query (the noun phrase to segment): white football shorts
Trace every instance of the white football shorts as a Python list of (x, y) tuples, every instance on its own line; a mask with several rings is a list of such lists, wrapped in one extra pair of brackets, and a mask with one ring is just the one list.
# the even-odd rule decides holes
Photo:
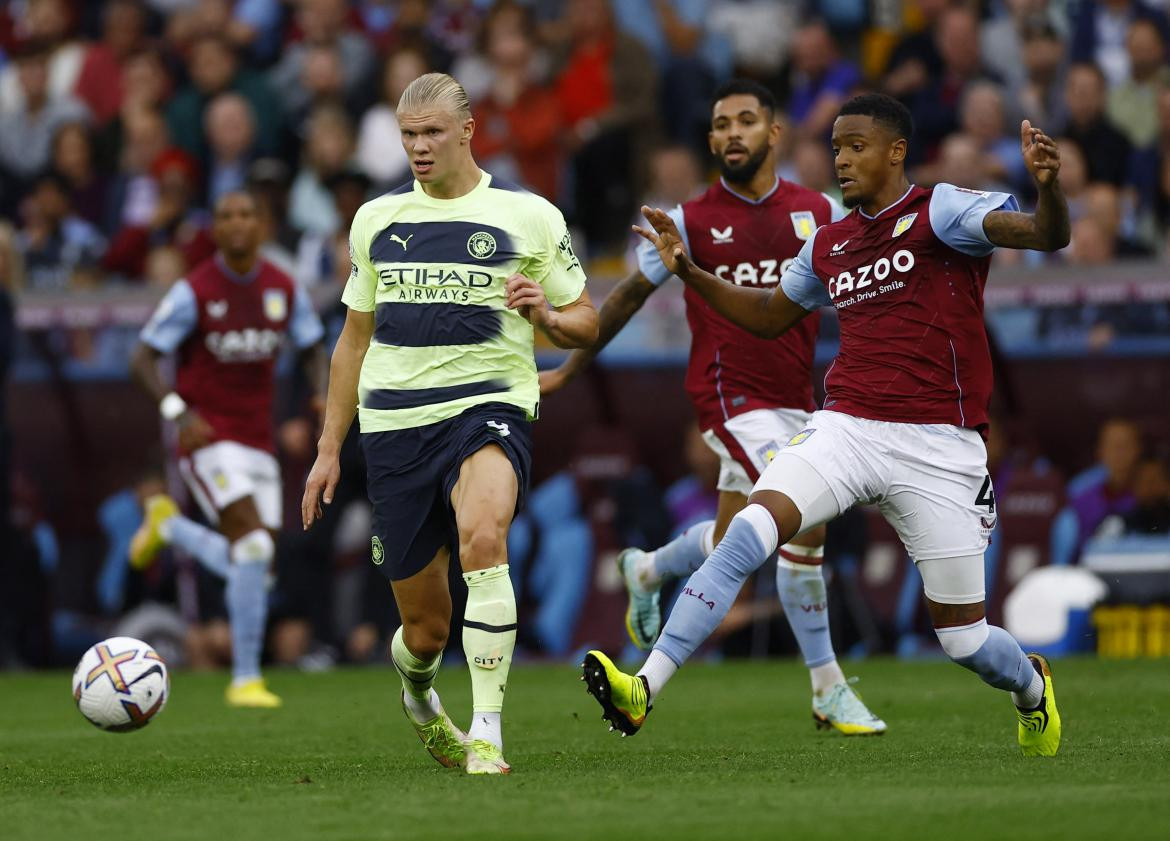
[(278, 530), (282, 524), (282, 496), (280, 467), (272, 453), (227, 440), (215, 442), (181, 458), (179, 462), (180, 472), (204, 514), (212, 524), (219, 524), (219, 512), (233, 503), (250, 495), (254, 499), (262, 524), (269, 529)]
[[(913, 424), (875, 421), (824, 410), (815, 412), (805, 427), (795, 434), (763, 473), (753, 490), (777, 490), (790, 498), (806, 518), (810, 512), (814, 521), (802, 522), (802, 531), (829, 520), (856, 504), (876, 503), (915, 562), (983, 555), (996, 522), (994, 494), (987, 469), (985, 444), (977, 431), (946, 424)], [(836, 507), (819, 499), (825, 484), (836, 501)], [(790, 460), (798, 459), (813, 470), (812, 480), (808, 471)]]
[(755, 482), (789, 439), (806, 426), (812, 416), (809, 412), (796, 409), (760, 409), (744, 413), (726, 421), (721, 426), (703, 432), (704, 442), (720, 457), (720, 472), (717, 490), (749, 495)]

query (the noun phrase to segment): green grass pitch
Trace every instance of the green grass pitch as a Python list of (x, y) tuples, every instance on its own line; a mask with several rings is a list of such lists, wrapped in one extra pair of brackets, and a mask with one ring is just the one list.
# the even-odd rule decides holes
[[(515, 770), (508, 778), (470, 778), (432, 762), (402, 717), (395, 674), (389, 669), (341, 670), (323, 675), (271, 672), (270, 683), (287, 701), (281, 711), (231, 711), (222, 705), (223, 675), (175, 674), (168, 708), (144, 731), (123, 736), (98, 732), (73, 707), (67, 674), (0, 675), (0, 835), (5, 841), (118, 838), (305, 841), (385, 839), (772, 839), (1104, 839), (1170, 839), (1170, 662), (1056, 661), (1056, 688), (1064, 723), (1064, 745), (1056, 759), (1023, 759), (1016, 750), (1012, 709), (1008, 698), (948, 663), (904, 663), (881, 659), (850, 665), (868, 702), (891, 726), (884, 737), (846, 738), (813, 730), (805, 671), (791, 661), (692, 665), (677, 675), (638, 737), (622, 739), (607, 731), (572, 667), (518, 666), (512, 672), (505, 727), (506, 753)], [(469, 682), (464, 669), (443, 669), (437, 685), (457, 723), (469, 718)]]

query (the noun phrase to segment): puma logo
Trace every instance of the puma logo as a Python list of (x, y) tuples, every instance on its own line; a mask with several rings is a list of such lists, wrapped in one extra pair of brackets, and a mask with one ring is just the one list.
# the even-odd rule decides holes
[(405, 252), (407, 245), (410, 239), (413, 238), (414, 234), (410, 234), (404, 240), (396, 234), (391, 234), (389, 238), (391, 242), (396, 242), (400, 244)]

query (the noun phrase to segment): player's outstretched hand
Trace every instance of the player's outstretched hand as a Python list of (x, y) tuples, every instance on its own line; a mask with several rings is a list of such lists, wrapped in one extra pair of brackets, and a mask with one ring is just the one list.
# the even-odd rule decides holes
[(546, 327), (550, 322), (550, 312), (543, 288), (539, 283), (521, 274), (513, 274), (506, 281), (507, 307), (516, 310), (535, 327)]
[(309, 474), (302, 502), (302, 519), (303, 527), (306, 531), (317, 520), (323, 516), (322, 500), (326, 506), (332, 503), (340, 475), (339, 461), (337, 457), (319, 453)]
[(192, 452), (211, 443), (215, 439), (214, 431), (209, 423), (193, 410), (188, 410), (179, 419), (179, 444), (182, 449), (188, 452)]
[(1022, 153), (1028, 170), (1039, 186), (1046, 186), (1055, 181), (1060, 167), (1059, 151), (1055, 142), (1038, 128), (1033, 127), (1029, 120), (1023, 120), (1021, 124), (1021, 143)]
[(654, 246), (666, 268), (673, 274), (680, 275), (689, 269), (691, 263), (681, 236), (672, 218), (661, 209), (642, 206), (641, 212), (651, 225), (652, 231), (636, 225), (632, 227), (633, 231), (648, 241)]

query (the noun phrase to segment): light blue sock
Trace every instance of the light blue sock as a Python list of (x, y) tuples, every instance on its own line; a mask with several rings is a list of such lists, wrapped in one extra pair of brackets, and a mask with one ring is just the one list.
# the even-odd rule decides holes
[(1016, 640), (1005, 630), (999, 627), (987, 625), (988, 636), (974, 653), (966, 656), (954, 658), (955, 662), (976, 673), (984, 681), (995, 688), (1012, 691), (1022, 697), (1016, 701), (1023, 706), (1033, 706), (1039, 702), (1043, 689), (1043, 682), (1038, 676), (1032, 664)]
[(684, 578), (700, 568), (712, 550), (712, 537), (715, 523), (713, 519), (694, 524), (667, 544), (654, 552), (654, 569), (659, 579)]
[(231, 565), (225, 592), (225, 600), (230, 620), (233, 651), (233, 682), (240, 682), (260, 676), (260, 663), (268, 604), (267, 575), (275, 550), (273, 539), (265, 529), (258, 529), (239, 539), (231, 547)]
[(826, 588), (821, 566), (793, 562), (784, 557), (785, 549), (781, 548), (776, 573), (778, 594), (806, 665), (812, 669), (832, 662), (836, 659), (831, 639), (828, 617)]
[(215, 531), (179, 514), (167, 519), (161, 528), (164, 537), (169, 543), (178, 547), (194, 557), (213, 573), (225, 579), (229, 577), (230, 563), (230, 550), (227, 538)]
[(775, 522), (763, 505), (749, 505), (733, 519), (724, 538), (702, 565), (689, 579), (669, 616), (655, 649), (680, 666), (717, 627), (728, 612), (746, 579), (761, 566), (776, 548), (777, 538)]

